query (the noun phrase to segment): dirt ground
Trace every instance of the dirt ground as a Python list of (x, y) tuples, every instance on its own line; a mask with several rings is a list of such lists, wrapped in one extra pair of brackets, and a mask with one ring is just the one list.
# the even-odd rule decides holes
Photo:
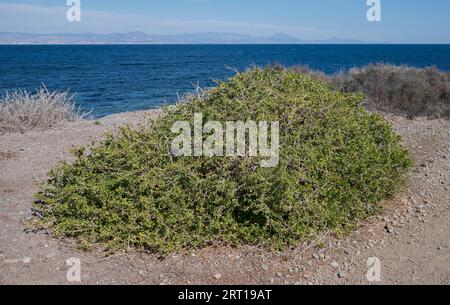
[[(31, 217), (31, 206), (38, 183), (44, 181), (49, 170), (60, 160), (71, 160), (69, 150), (72, 146), (86, 144), (99, 139), (104, 131), (111, 131), (123, 124), (137, 124), (145, 122), (147, 115), (156, 116), (155, 112), (137, 112), (111, 116), (99, 120), (100, 124), (90, 121), (71, 123), (53, 130), (10, 135), (0, 135), (0, 284), (71, 284), (66, 275), (70, 267), (65, 262), (72, 257), (79, 258), (81, 265), (81, 284), (450, 284), (450, 121), (418, 119), (411, 121), (403, 118), (385, 115), (402, 135), (416, 162), (409, 190), (391, 202), (387, 202), (384, 214), (365, 221), (351, 235), (337, 238), (324, 233), (316, 242), (301, 245), (297, 248), (283, 253), (275, 253), (252, 247), (231, 248), (223, 246), (212, 247), (183, 254), (177, 254), (164, 258), (132, 250), (107, 257), (99, 251), (93, 253), (79, 251), (73, 242), (57, 240), (45, 233), (26, 233), (24, 222)], [(381, 264), (381, 281), (368, 281), (368, 258), (377, 258)]]

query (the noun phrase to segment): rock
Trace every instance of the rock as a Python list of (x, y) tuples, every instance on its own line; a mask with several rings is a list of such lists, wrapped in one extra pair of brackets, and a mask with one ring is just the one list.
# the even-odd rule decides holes
[(53, 251), (51, 252), (46, 256), (48, 259), (52, 259), (56, 257), (57, 255), (57, 253)]
[(392, 226), (388, 224), (385, 226), (385, 229), (388, 234), (389, 233), (393, 233), (394, 231)]
[(27, 257), (23, 258), (22, 262), (25, 264), (29, 264), (31, 262), (31, 258), (30, 257)]
[(293, 274), (298, 272), (298, 268), (296, 267), (289, 267), (289, 273)]
[(216, 273), (216, 275), (215, 273), (213, 277), (217, 280), (221, 279), (222, 277), (223, 276), (219, 273)]
[(331, 264), (332, 267), (337, 268), (339, 267), (339, 263), (335, 261), (334, 260)]
[(269, 266), (265, 264), (262, 264), (261, 267), (264, 271), (268, 271), (269, 270)]
[(346, 273), (344, 272), (338, 272), (337, 274), (338, 278), (345, 278), (346, 277)]

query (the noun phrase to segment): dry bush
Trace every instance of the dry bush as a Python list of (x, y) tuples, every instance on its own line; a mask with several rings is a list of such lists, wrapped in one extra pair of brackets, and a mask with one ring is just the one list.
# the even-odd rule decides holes
[(23, 90), (8, 92), (0, 99), (0, 133), (13, 132), (22, 132), (34, 129), (45, 129), (53, 127), (64, 122), (77, 120), (83, 118), (75, 105), (73, 96), (68, 91), (62, 92), (57, 91), (53, 92), (49, 91), (44, 87), (37, 90), (33, 94)]
[(347, 92), (363, 92), (368, 97), (367, 104), (368, 108), (375, 110), (384, 111), (407, 116), (411, 118), (419, 116), (450, 118), (450, 72), (444, 73), (433, 67), (422, 69), (414, 68), (403, 66), (396, 66), (380, 64), (359, 68), (351, 69), (347, 75), (335, 76), (330, 77), (333, 86)]
[(352, 69), (348, 72), (339, 72), (332, 75), (327, 75), (322, 72), (313, 70), (306, 66), (298, 66), (288, 69), (296, 73), (309, 75), (331, 84), (331, 88), (344, 92), (361, 92), (365, 94), (367, 98), (364, 106), (372, 110), (387, 112), (405, 116), (411, 118), (422, 116), (426, 116), (434, 118), (450, 118), (450, 71), (444, 72), (432, 67), (422, 69), (403, 66), (395, 66), (383, 64), (378, 64), (374, 65), (369, 65), (365, 67)]

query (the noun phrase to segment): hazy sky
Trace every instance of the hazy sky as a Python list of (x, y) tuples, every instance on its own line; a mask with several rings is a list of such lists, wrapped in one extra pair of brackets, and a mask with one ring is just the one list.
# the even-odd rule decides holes
[(143, 31), (149, 34), (168, 34), (192, 32), (224, 32), (266, 36), (281, 32), (303, 39), (348, 38), (369, 41), (407, 43), (450, 43), (450, 0), (381, 0), (382, 8), (382, 21), (371, 23), (366, 20), (367, 0), (134, 0), (130, 1), (118, 0), (81, 0), (82, 12), (82, 22), (69, 23), (66, 19), (66, 0), (0, 0), (0, 32), (62, 33), (67, 32), (90, 32), (101, 33)]

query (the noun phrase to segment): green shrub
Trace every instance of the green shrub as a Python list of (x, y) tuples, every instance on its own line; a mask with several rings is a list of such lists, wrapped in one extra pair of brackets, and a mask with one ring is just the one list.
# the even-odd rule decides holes
[[(132, 246), (160, 253), (204, 246), (218, 241), (233, 245), (248, 244), (283, 249), (326, 230), (337, 233), (349, 230), (356, 222), (378, 212), (381, 201), (395, 194), (404, 184), (412, 164), (407, 151), (401, 146), (401, 139), (381, 116), (369, 113), (358, 104), (365, 98), (361, 95), (333, 91), (324, 83), (309, 76), (278, 69), (266, 68), (241, 73), (202, 94), (188, 97), (186, 102), (164, 110), (164, 114), (140, 131), (123, 127), (119, 135), (109, 135), (96, 147), (80, 148), (75, 151), (77, 158), (73, 164), (63, 163), (51, 172), (48, 182), (37, 196), (35, 211), (43, 228), (52, 228), (57, 236), (77, 238), (84, 245), (107, 245), (111, 251)], [(170, 153), (171, 142), (174, 137), (170, 130), (175, 121), (193, 121), (193, 113), (202, 113), (206, 121), (280, 121), (280, 161), (277, 167), (261, 168), (259, 157), (173, 157)]]

